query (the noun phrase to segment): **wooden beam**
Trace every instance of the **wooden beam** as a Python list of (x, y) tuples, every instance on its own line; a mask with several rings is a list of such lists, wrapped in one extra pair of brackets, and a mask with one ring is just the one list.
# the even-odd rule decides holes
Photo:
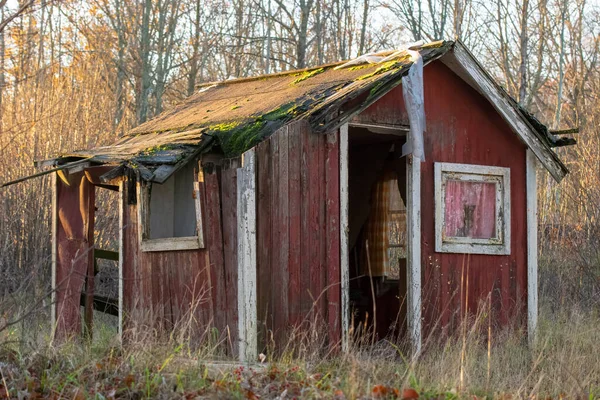
[(406, 160), (407, 164), (407, 256), (408, 308), (408, 318), (409, 334), (413, 348), (414, 356), (420, 353), (422, 341), (422, 324), (421, 311), (422, 313), (421, 284), (421, 163), (420, 159), (412, 155), (408, 155)]
[(256, 262), (257, 258), (256, 239), (256, 151), (253, 147), (242, 155), (242, 167), (238, 169), (237, 182), (238, 254), (238, 321), (239, 343), (239, 357), (241, 362), (254, 363), (258, 358), (257, 339), (257, 299)]
[(348, 124), (343, 124), (340, 128), (339, 144), (340, 191), (340, 258), (341, 292), (341, 316), (342, 338), (342, 349), (345, 353), (349, 348), (349, 326), (350, 322), (349, 318), (350, 314), (349, 287), (349, 196), (348, 177), (349, 173), (348, 154)]
[(84, 159), (76, 161), (54, 168), (27, 176), (11, 181), (1, 184), (0, 183), (0, 188), (6, 187), (11, 185), (25, 181), (31, 179), (42, 176), (52, 173), (75, 167), (81, 164), (87, 163), (89, 159)]
[(538, 221), (537, 198), (537, 185), (536, 168), (537, 160), (532, 151), (527, 150), (526, 157), (526, 182), (527, 222), (527, 294), (528, 316), (528, 337), (530, 345), (534, 344), (537, 330), (538, 308)]

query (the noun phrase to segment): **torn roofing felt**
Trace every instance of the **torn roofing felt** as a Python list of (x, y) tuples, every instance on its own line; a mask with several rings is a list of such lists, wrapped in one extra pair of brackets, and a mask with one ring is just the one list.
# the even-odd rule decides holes
[[(336, 128), (401, 83), (401, 79), (409, 70), (412, 64), (410, 55), (406, 52), (387, 51), (376, 54), (384, 57), (394, 53), (398, 56), (380, 63), (343, 66), (344, 62), (303, 70), (220, 82), (202, 85), (198, 92), (178, 105), (133, 129), (112, 145), (71, 152), (53, 160), (53, 165), (60, 165), (77, 160), (84, 159), (93, 163), (119, 165), (110, 178), (125, 173), (126, 169), (134, 169), (140, 172), (141, 179), (162, 183), (179, 167), (203, 152), (220, 151), (227, 157), (237, 156), (254, 146), (284, 125), (294, 120), (307, 119), (314, 132), (327, 132)], [(439, 41), (411, 48), (420, 52), (424, 65), (441, 57), (453, 48), (454, 41)], [(535, 127), (540, 140), (551, 136), (543, 125)]]

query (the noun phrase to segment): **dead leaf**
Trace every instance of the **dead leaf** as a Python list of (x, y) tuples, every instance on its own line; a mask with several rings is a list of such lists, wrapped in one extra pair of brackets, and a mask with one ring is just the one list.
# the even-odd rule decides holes
[(129, 374), (124, 378), (123, 383), (128, 387), (130, 387), (135, 383), (135, 379), (134, 375), (130, 374)]
[(372, 395), (377, 398), (381, 398), (385, 397), (388, 393), (388, 389), (386, 386), (382, 385), (375, 385), (372, 390)]
[(417, 399), (419, 398), (419, 394), (413, 389), (412, 388), (408, 388), (403, 390), (402, 397), (403, 400), (412, 400)]

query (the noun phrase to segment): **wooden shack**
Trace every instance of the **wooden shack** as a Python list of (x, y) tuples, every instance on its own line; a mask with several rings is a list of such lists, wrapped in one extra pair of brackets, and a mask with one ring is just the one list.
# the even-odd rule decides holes
[(347, 346), (349, 333), (365, 326), (379, 338), (392, 335), (408, 337), (418, 351), (424, 338), (438, 329), (453, 330), (465, 314), (474, 312), (485, 301), (496, 326), (519, 320), (531, 333), (535, 332), (537, 309), (537, 248), (536, 169), (539, 164), (559, 182), (569, 172), (551, 148), (574, 143), (574, 139), (556, 136), (512, 99), (490, 76), (460, 42), (436, 42), (414, 47), (422, 58), (425, 115), (424, 160), (402, 151), (410, 137), (410, 120), (403, 97), (402, 80), (415, 61), (404, 52), (375, 54), (386, 61), (377, 63), (337, 63), (309, 69), (202, 85), (197, 93), (179, 105), (132, 130), (113, 145), (70, 153), (39, 163), (54, 173), (53, 248), (54, 327), (60, 337), (81, 333), (80, 299), (85, 293), (88, 323), (94, 299), (94, 230), (95, 190), (113, 190), (119, 193), (119, 263), (119, 296), (117, 306), (121, 333), (132, 319), (150, 316), (164, 330), (193, 315), (199, 334), (208, 327), (220, 333), (240, 359), (252, 361), (270, 344), (284, 346), (296, 329), (313, 324), (325, 328), (328, 344)]

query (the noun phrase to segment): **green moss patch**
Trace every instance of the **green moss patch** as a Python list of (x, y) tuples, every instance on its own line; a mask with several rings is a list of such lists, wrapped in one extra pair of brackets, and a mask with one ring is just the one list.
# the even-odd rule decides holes
[(265, 138), (269, 134), (273, 132), (300, 114), (303, 111), (298, 107), (296, 102), (290, 102), (265, 114), (253, 118), (244, 122), (232, 122), (209, 126), (206, 133), (215, 136), (222, 151), (226, 157), (236, 157), (253, 147)]
[(292, 82), (292, 85), (295, 85), (303, 81), (315, 76), (324, 72), (326, 70), (323, 68), (319, 68), (311, 71), (307, 71), (303, 73), (299, 74), (299, 78), (298, 78)]

